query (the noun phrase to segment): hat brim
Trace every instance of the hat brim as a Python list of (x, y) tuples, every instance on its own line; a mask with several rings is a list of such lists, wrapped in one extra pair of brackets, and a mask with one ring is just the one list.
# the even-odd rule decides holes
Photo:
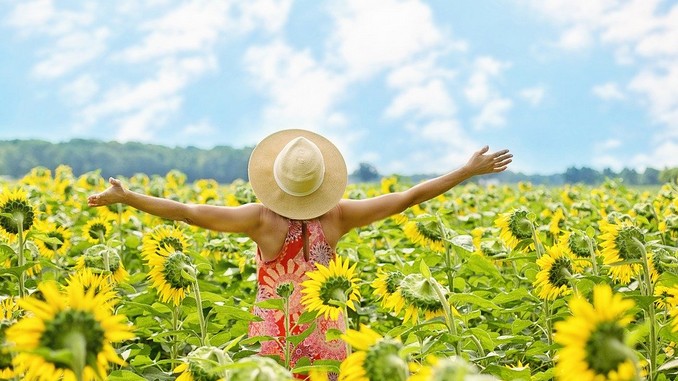
[[(347, 169), (343, 156), (334, 144), (324, 137), (314, 132), (298, 129), (290, 129), (276, 132), (263, 139), (252, 151), (248, 165), (248, 173), (249, 181), (256, 196), (262, 204), (281, 216), (297, 220), (305, 220), (315, 218), (324, 214), (334, 207), (343, 196), (347, 182)], [(325, 170), (323, 181), (319, 188), (311, 194), (304, 196), (296, 196), (288, 194), (279, 187), (274, 177), (273, 171), (275, 159), (286, 144), (297, 137), (303, 137), (316, 144), (322, 153)]]

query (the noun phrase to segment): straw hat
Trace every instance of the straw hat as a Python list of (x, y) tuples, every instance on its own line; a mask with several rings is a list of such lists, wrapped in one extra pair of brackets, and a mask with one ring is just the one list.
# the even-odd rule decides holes
[(291, 219), (300, 220), (312, 219), (325, 213), (334, 207), (342, 197), (347, 183), (347, 169), (343, 157), (335, 145), (322, 136), (310, 131), (298, 129), (291, 129), (276, 132), (263, 139), (253, 150), (248, 165), (248, 174), (250, 183), (257, 198), (267, 207), (278, 214)]

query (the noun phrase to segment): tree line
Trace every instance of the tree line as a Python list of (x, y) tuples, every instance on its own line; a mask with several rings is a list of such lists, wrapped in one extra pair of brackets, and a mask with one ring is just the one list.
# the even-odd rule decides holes
[[(14, 140), (0, 141), (0, 175), (16, 178), (22, 177), (33, 168), (40, 166), (53, 169), (62, 164), (71, 167), (75, 175), (101, 169), (102, 176), (121, 176), (130, 177), (137, 173), (163, 176), (173, 168), (186, 174), (188, 181), (205, 178), (209, 178), (224, 183), (229, 183), (237, 179), (247, 180), (247, 164), (253, 147), (237, 148), (226, 146), (219, 146), (209, 149), (202, 149), (194, 147), (172, 147), (134, 142), (122, 143), (83, 139), (73, 139), (67, 142), (55, 143), (38, 140)], [(661, 170), (648, 168), (641, 172), (631, 169), (625, 168), (618, 172), (607, 168), (602, 171), (586, 167), (570, 167), (563, 174), (539, 175), (529, 175), (508, 171), (484, 177), (484, 181), (497, 181), (507, 183), (530, 182), (535, 184), (558, 185), (569, 183), (599, 184), (607, 179), (619, 179), (628, 185), (654, 185), (678, 180), (678, 168), (665, 168)], [(358, 168), (350, 174), (350, 180), (354, 182), (378, 181), (383, 175), (370, 163), (360, 163)], [(414, 182), (435, 176), (434, 174), (421, 174), (407, 177)]]

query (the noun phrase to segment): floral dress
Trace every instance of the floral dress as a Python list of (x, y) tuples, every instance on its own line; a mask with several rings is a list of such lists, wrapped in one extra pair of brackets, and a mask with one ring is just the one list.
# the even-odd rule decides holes
[[(306, 272), (316, 270), (315, 263), (321, 263), (327, 267), (336, 254), (326, 240), (321, 224), (317, 219), (306, 221), (308, 260), (304, 258), (304, 240), (302, 236), (302, 220), (288, 220), (288, 232), (282, 248), (275, 259), (263, 262), (259, 250), (256, 257), (258, 272), (258, 289), (256, 302), (279, 297), (276, 291), (278, 286), (284, 283), (291, 283), (295, 286), (290, 298), (290, 330), (292, 335), (299, 334), (308, 328), (309, 324), (295, 324), (304, 310), (301, 300), (301, 283), (307, 279)], [(342, 316), (336, 322), (321, 316), (316, 319), (316, 327), (313, 332), (291, 351), (290, 363), (292, 367), (301, 358), (306, 357), (312, 360), (325, 359), (342, 360), (346, 358), (346, 345), (340, 340), (325, 341), (326, 332), (330, 329), (346, 330)], [(281, 310), (265, 309), (255, 306), (252, 312), (264, 320), (250, 323), (248, 336), (268, 336), (284, 338), (284, 314)], [(260, 355), (277, 355), (284, 360), (284, 339), (280, 339), (281, 345), (273, 340), (263, 342)]]

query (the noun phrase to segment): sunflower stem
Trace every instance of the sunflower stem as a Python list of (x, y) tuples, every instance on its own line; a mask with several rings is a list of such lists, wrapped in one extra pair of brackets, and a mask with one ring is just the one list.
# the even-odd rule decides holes
[(284, 326), (284, 335), (285, 333), (284, 346), (285, 368), (291, 371), (290, 365), (291, 361), (290, 356), (291, 358), (291, 351), (289, 339), (290, 337), (290, 327), (289, 304), (290, 306), (289, 300), (289, 296), (285, 296), (283, 299)]
[(593, 272), (595, 276), (598, 276), (598, 272), (597, 259), (593, 245), (593, 240), (589, 237), (587, 236), (586, 238), (588, 245), (590, 255), (591, 263), (592, 261)]
[[(343, 307), (343, 312), (344, 326), (345, 332), (348, 328), (349, 330), (349, 325), (348, 310), (346, 304), (344, 304)], [(350, 344), (346, 343), (345, 342), (346, 348), (346, 357), (350, 356), (352, 352), (352, 348)]]
[(84, 368), (85, 368), (87, 356), (87, 342), (82, 332), (77, 331), (73, 331), (67, 334), (64, 341), (71, 352), (72, 356), (71, 366), (77, 381), (83, 381)]
[(546, 355), (550, 362), (552, 360), (551, 353), (551, 348), (553, 344), (553, 331), (551, 315), (551, 305), (548, 299), (544, 299), (544, 315), (546, 328), (546, 332), (548, 348)]
[(535, 245), (535, 249), (537, 253), (537, 258), (541, 258), (545, 253), (544, 247), (543, 247), (539, 238), (536, 230), (533, 223), (530, 220), (529, 224), (532, 234), (533, 240)]
[(184, 269), (190, 276), (192, 278), (193, 282), (197, 312), (198, 314), (200, 330), (200, 342), (201, 346), (208, 345), (208, 341), (206, 337), (206, 322), (202, 306), (202, 301), (198, 279), (197, 274), (197, 270), (192, 266), (186, 265)]
[(454, 277), (452, 263), (452, 258), (450, 245), (448, 240), (447, 231), (440, 215), (436, 213), (436, 218), (443, 238), (443, 242), (445, 250), (445, 257), (446, 273), (448, 280), (448, 286), (449, 292), (454, 293)]
[[(649, 303), (648, 308), (645, 312), (650, 325), (649, 355), (648, 368), (649, 366), (648, 378), (650, 381), (654, 380), (656, 376), (657, 346), (656, 318), (655, 307), (655, 303)], [(645, 294), (644, 296), (653, 296), (654, 294), (653, 285), (649, 268), (649, 259), (644, 244), (634, 237), (632, 237), (632, 242), (636, 245), (642, 256), (643, 279), (645, 286), (641, 288)]]
[(170, 350), (170, 359), (172, 368), (174, 368), (176, 361), (177, 363), (178, 347), (178, 334), (176, 334), (179, 328), (179, 319), (180, 307), (177, 305), (175, 305), (172, 311), (172, 328), (175, 333), (172, 337), (173, 342), (171, 343)]
[[(17, 262), (19, 267), (21, 268), (26, 264), (24, 253), (24, 246), (25, 244), (23, 234), (23, 216), (16, 216), (18, 232), (18, 253)], [(25, 285), (26, 274), (24, 269), (21, 269), (20, 273), (19, 286), (19, 297), (23, 299), (26, 295)]]

